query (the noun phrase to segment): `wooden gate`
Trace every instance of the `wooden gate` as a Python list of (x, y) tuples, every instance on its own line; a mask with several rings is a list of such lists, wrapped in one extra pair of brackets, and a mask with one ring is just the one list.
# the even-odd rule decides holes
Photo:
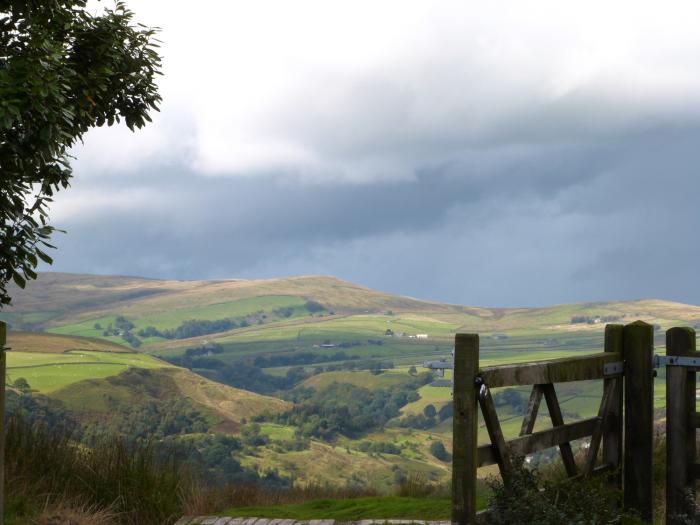
[[(621, 469), (624, 476), (624, 508), (635, 510), (645, 520), (651, 520), (653, 393), (652, 361), (653, 353), (653, 326), (641, 322), (624, 325), (606, 325), (604, 351), (598, 354), (523, 364), (479, 368), (479, 337), (475, 334), (460, 334), (456, 336), (454, 363), (454, 391), (452, 517), (453, 524), (462, 525), (475, 524), (477, 519), (476, 504), (477, 468), (497, 464), (503, 478), (506, 482), (513, 468), (513, 458), (548, 448), (559, 447), (565, 469), (570, 477), (609, 471), (609, 483), (618, 489), (622, 488)], [(564, 423), (555, 388), (555, 383), (603, 379), (603, 392), (597, 416), (572, 423)], [(508, 441), (504, 439), (491, 395), (491, 388), (532, 385), (532, 392), (519, 437)], [(582, 471), (578, 472), (570, 443), (574, 440), (590, 436), (591, 440)], [(542, 397), (546, 403), (553, 425), (550, 429), (533, 432)], [(477, 441), (478, 407), (480, 407), (491, 443), (479, 447)], [(628, 429), (624, 436), (624, 466), (623, 461), (623, 388), (625, 393), (624, 425)], [(596, 462), (602, 446), (601, 464)]]

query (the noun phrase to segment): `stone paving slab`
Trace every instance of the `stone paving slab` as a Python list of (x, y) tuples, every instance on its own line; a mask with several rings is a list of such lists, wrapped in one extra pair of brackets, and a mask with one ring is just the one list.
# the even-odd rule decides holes
[(240, 518), (209, 516), (185, 516), (177, 521), (175, 525), (450, 525), (451, 521), (433, 521), (417, 520), (395, 519), (365, 519), (356, 521), (344, 522), (337, 522), (331, 519), (301, 520), (257, 518), (253, 517), (249, 518)]

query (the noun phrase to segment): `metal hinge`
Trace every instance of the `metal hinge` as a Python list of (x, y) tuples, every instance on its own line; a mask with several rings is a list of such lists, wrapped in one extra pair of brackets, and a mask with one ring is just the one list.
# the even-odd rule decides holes
[(652, 365), (655, 368), (659, 368), (665, 366), (679, 366), (695, 368), (694, 367), (700, 368), (700, 358), (696, 357), (678, 356), (674, 356), (654, 355)]

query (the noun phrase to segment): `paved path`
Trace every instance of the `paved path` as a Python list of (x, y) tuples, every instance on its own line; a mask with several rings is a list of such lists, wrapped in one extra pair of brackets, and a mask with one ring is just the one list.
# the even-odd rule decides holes
[(386, 519), (376, 520), (369, 519), (347, 522), (337, 522), (334, 520), (321, 520), (323, 519), (301, 521), (289, 519), (247, 518), (218, 517), (216, 516), (201, 516), (197, 517), (185, 516), (178, 521), (175, 525), (387, 525), (407, 525), (411, 524), (420, 525), (450, 525), (451, 521), (435, 521), (413, 520)]

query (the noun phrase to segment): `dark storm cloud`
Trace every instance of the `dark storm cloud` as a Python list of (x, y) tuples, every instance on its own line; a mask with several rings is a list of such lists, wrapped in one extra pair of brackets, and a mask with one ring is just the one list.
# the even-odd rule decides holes
[[(370, 183), (344, 182), (312, 182), (286, 174), (249, 177), (203, 177), (182, 166), (142, 168), (137, 174), (122, 173), (94, 178), (77, 176), (71, 192), (73, 205), (58, 209), (57, 222), (70, 233), (59, 237), (56, 270), (130, 274), (169, 278), (256, 277), (319, 273), (332, 274), (387, 291), (460, 303), (498, 305), (535, 305), (586, 300), (657, 297), (700, 303), (700, 285), (694, 277), (700, 256), (697, 241), (700, 150), (700, 127), (662, 125), (633, 133), (531, 144), (496, 144), (458, 149), (439, 162), (417, 162), (406, 179), (379, 179)], [(104, 206), (90, 206), (96, 194), (107, 198)]]

